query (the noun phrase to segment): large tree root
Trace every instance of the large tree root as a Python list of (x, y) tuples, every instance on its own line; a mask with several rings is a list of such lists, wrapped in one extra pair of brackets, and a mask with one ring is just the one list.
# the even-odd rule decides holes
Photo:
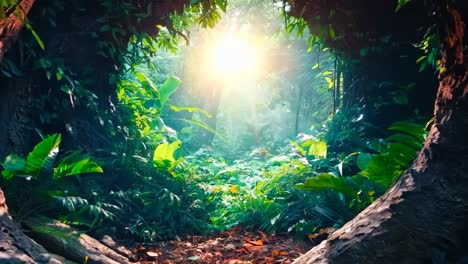
[(7, 209), (4, 196), (2, 191), (0, 188), (0, 263), (64, 263), (66, 262), (64, 258), (50, 254), (40, 245), (24, 234), (20, 228), (16, 224), (9, 215)]
[(81, 234), (75, 229), (58, 221), (44, 217), (34, 217), (25, 221), (26, 226), (32, 229), (33, 231), (32, 237), (50, 251), (63, 256), (73, 261), (80, 263), (94, 263), (111, 264), (128, 263), (129, 261), (127, 257), (120, 254), (93, 238), (85, 234)]

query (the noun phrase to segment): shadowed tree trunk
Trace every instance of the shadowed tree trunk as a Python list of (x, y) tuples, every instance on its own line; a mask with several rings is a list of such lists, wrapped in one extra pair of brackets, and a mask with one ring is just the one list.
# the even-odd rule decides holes
[(436, 12), (440, 15), (438, 23), (441, 41), (442, 59), (442, 67), (439, 79), (440, 83), (435, 106), (435, 120), (424, 146), (411, 167), (383, 196), (320, 244), (294, 262), (300, 264), (309, 263), (431, 263), (437, 257), (444, 256), (444, 263), (459, 263), (466, 253), (468, 228), (466, 224), (468, 217), (468, 101), (468, 36), (465, 31), (468, 20), (468, 1), (433, 1)]

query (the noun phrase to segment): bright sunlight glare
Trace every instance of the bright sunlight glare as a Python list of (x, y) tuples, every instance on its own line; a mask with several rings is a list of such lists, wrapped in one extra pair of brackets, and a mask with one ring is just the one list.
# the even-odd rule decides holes
[(230, 37), (216, 44), (212, 51), (211, 66), (214, 71), (218, 74), (224, 76), (249, 75), (254, 74), (258, 66), (258, 55), (254, 46), (242, 39)]

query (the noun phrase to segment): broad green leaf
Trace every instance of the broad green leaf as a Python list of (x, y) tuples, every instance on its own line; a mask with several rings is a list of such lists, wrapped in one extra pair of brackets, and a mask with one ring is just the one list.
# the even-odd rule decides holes
[(327, 154), (327, 146), (325, 142), (318, 140), (311, 142), (310, 147), (308, 153), (308, 155), (312, 155), (316, 157), (317, 158), (326, 158)]
[(402, 121), (404, 122), (397, 122), (392, 124), (389, 128), (389, 130), (397, 131), (402, 132), (411, 136), (422, 142), (424, 142), (425, 138), (425, 132), (423, 126), (421, 125), (410, 122)]
[(15, 176), (20, 173), (23, 173), (25, 169), (26, 165), (26, 160), (23, 158), (16, 155), (10, 155), (5, 158), (5, 160), (2, 164), (2, 165), (4, 169), (2, 172), (3, 177), (8, 180), (12, 179)]
[(41, 170), (46, 169), (52, 169), (54, 162), (59, 150), (59, 146), (61, 141), (61, 134), (54, 134), (47, 137), (35, 146), (33, 150), (29, 153), (26, 159), (26, 163), (25, 172), (34, 176), (35, 175), (39, 174)]
[(172, 76), (169, 76), (169, 77), (163, 84), (159, 89), (161, 106), (162, 107), (166, 104), (169, 99), (170, 96), (177, 90), (181, 83), (181, 80), (176, 77)]
[(372, 181), (376, 183), (387, 187), (391, 185), (398, 177), (400, 173), (400, 166), (384, 155), (375, 155), (369, 162), (367, 168), (363, 171), (360, 174)]
[(387, 141), (394, 143), (399, 143), (411, 148), (415, 151), (419, 151), (421, 148), (424, 142), (416, 139), (414, 137), (404, 134), (396, 134), (389, 136), (387, 139)]
[(314, 177), (307, 179), (305, 183), (295, 185), (295, 188), (303, 190), (315, 191), (318, 190), (333, 190), (341, 193), (347, 196), (354, 198), (358, 196), (356, 191), (351, 186), (347, 184), (344, 178), (340, 177), (336, 177), (330, 174), (326, 173), (322, 173)]
[(91, 161), (89, 155), (83, 155), (81, 150), (77, 150), (66, 156), (60, 160), (58, 165), (54, 169), (53, 179), (56, 180), (60, 179), (66, 176), (76, 175), (86, 173), (102, 173), (103, 171), (101, 167), (97, 164), (95, 162)]
[(176, 165), (176, 161), (174, 155), (176, 150), (180, 147), (181, 143), (181, 141), (175, 141), (175, 142), (168, 144), (170, 143), (164, 143), (157, 146), (155, 150), (153, 159), (154, 165), (157, 168), (163, 170), (168, 170), (172, 168)]
[(391, 143), (393, 144), (389, 144), (388, 149), (389, 153), (388, 153), (393, 160), (400, 165), (404, 167), (409, 165), (410, 163), (414, 158), (416, 154), (417, 150), (414, 149), (406, 145), (398, 143)]
[(372, 159), (372, 155), (368, 153), (361, 152), (358, 156), (357, 161), (358, 168), (361, 170), (365, 170), (367, 167), (370, 160)]

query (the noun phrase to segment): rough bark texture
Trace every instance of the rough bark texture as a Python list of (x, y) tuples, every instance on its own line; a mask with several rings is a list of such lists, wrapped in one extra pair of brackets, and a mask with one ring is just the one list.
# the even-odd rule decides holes
[(10, 15), (5, 19), (0, 21), (0, 63), (2, 60), (4, 55), (17, 39), (20, 32), (23, 26), (23, 21), (25, 20), (28, 13), (34, 4), (35, 0), (22, 0)]
[(443, 258), (444, 263), (461, 263), (466, 252), (468, 228), (466, 224), (468, 217), (468, 179), (466, 175), (468, 168), (468, 59), (466, 25), (468, 21), (468, 1), (459, 1), (451, 5), (444, 1), (435, 1), (437, 11), (441, 13), (439, 24), (442, 43), (443, 67), (439, 77), (440, 83), (435, 108), (435, 122), (428, 136), (426, 143), (411, 167), (388, 192), (327, 239), (297, 260), (295, 264), (314, 263), (432, 263), (436, 259)]
[(128, 258), (118, 253), (91, 237), (85, 234), (81, 234), (75, 229), (69, 226), (54, 220), (43, 217), (35, 217), (27, 220), (25, 224), (33, 230), (47, 230), (47, 232), (33, 232), (32, 236), (39, 242), (52, 252), (62, 255), (69, 259), (78, 263), (88, 262), (93, 263), (110, 264), (127, 263), (129, 262)]
[(20, 228), (13, 221), (8, 212), (3, 192), (0, 188), (0, 263), (6, 264), (9, 263), (64, 263), (66, 262), (64, 258), (50, 254), (41, 246), (24, 234)]

